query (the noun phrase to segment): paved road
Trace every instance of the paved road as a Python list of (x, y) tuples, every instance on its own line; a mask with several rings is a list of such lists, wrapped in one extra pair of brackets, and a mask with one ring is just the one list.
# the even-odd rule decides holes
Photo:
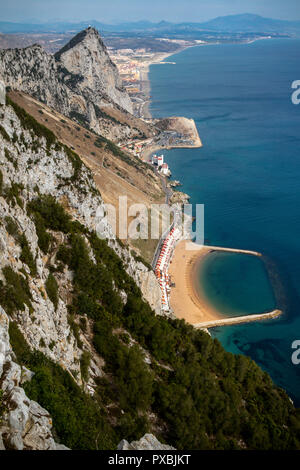
[[(162, 245), (167, 235), (174, 226), (174, 222), (172, 222), (172, 223), (168, 229), (163, 233), (158, 242), (151, 264), (153, 269), (155, 269)], [(167, 186), (167, 181), (166, 177), (163, 176), (158, 173), (157, 169), (155, 169), (156, 174), (158, 175), (161, 180), (162, 184), (162, 187), (165, 194), (165, 203), (169, 205), (170, 205), (170, 200), (173, 193), (172, 189)]]

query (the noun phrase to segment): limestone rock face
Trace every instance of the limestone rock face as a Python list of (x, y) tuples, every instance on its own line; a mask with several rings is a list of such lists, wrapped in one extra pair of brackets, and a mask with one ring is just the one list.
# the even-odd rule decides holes
[(152, 434), (146, 434), (138, 441), (134, 441), (130, 443), (129, 444), (127, 440), (122, 440), (119, 444), (117, 450), (176, 450), (176, 449), (170, 446), (160, 443), (156, 437)]
[(6, 99), (6, 90), (4, 82), (0, 81), (0, 103), (1, 105), (5, 105)]
[(6, 85), (29, 94), (53, 108), (60, 108), (63, 113), (67, 113), (69, 106), (69, 91), (64, 85), (59, 82), (57, 75), (57, 69), (56, 62), (53, 56), (45, 52), (41, 46), (37, 45), (33, 45), (23, 49), (14, 49), (0, 50), (0, 76), (2, 76)]
[(77, 35), (62, 49), (54, 56), (45, 52), (41, 46), (36, 44), (22, 49), (10, 49), (0, 50), (0, 74), (6, 85), (30, 95), (67, 116), (82, 121), (96, 132), (101, 133), (114, 140), (130, 137), (133, 131), (129, 125), (108, 118), (101, 111), (99, 106), (112, 108), (132, 118), (131, 114), (133, 109), (131, 100), (125, 89), (121, 85), (121, 81), (117, 68), (110, 58), (98, 32), (93, 28), (88, 28)]
[[(69, 294), (72, 290), (72, 273), (66, 265), (61, 272), (55, 272), (59, 293), (59, 299), (56, 308), (49, 297), (44, 287), (50, 272), (51, 256), (55, 257), (55, 253), (45, 254), (39, 248), (36, 227), (27, 209), (27, 203), (40, 195), (52, 195), (74, 219), (90, 230), (97, 230), (99, 221), (97, 216), (100, 207), (104, 210), (103, 201), (95, 185), (89, 169), (82, 165), (79, 177), (74, 178), (75, 172), (72, 162), (63, 147), (55, 144), (47, 147), (45, 138), (36, 136), (33, 130), (26, 130), (19, 119), (12, 106), (0, 106), (0, 167), (1, 171), (0, 212), (0, 282), (7, 283), (2, 269), (8, 267), (27, 281), (31, 296), (31, 309), (24, 303), (24, 309), (16, 310), (10, 313), (30, 347), (41, 352), (71, 374), (78, 385), (83, 385), (86, 392), (92, 395), (96, 386), (94, 378), (101, 376), (103, 364), (93, 349), (90, 339), (80, 330), (79, 341), (69, 323), (68, 312)], [(0, 449), (61, 449), (65, 447), (55, 443), (51, 432), (52, 422), (48, 412), (37, 403), (30, 400), (26, 395), (21, 385), (32, 379), (32, 372), (17, 363), (9, 341), (9, 321), (7, 313), (0, 306), (0, 388), (3, 392), (4, 414), (0, 418)], [(128, 249), (112, 238), (112, 230), (107, 221), (102, 227), (102, 233), (110, 239), (109, 245), (123, 261), (128, 274), (135, 279), (145, 298), (149, 300), (153, 308), (158, 309), (157, 295), (161, 292), (153, 274), (142, 262), (137, 262)], [(36, 265), (36, 273), (32, 274), (21, 254), (21, 247), (8, 226), (8, 221), (25, 237)], [(93, 356), (89, 369), (89, 382), (85, 383), (81, 375), (80, 360), (86, 350)], [(58, 244), (65, 241), (63, 232), (50, 232)], [(12, 204), (8, 194), (12, 187), (14, 191), (16, 203)], [(121, 300), (126, 303), (126, 293), (120, 292)], [(156, 288), (158, 293), (154, 294)]]
[(138, 273), (139, 277), (137, 282), (140, 286), (141, 290), (144, 294), (145, 299), (146, 299), (152, 308), (157, 314), (161, 314), (161, 290), (157, 288), (158, 286), (157, 279), (152, 271), (145, 270)]
[[(37, 403), (29, 399), (21, 385), (23, 374), (22, 368), (14, 361), (14, 355), (9, 342), (9, 319), (0, 305), (0, 387), (2, 391), (2, 395), (1, 399), (4, 410), (0, 419), (0, 450), (10, 449), (19, 450), (29, 449), (30, 450), (48, 450), (67, 449), (66, 447), (56, 443), (52, 435), (52, 422), (51, 417), (48, 412)], [(26, 369), (26, 379), (30, 380), (32, 373)]]
[(106, 48), (97, 31), (90, 27), (75, 36), (68, 44), (55, 54), (55, 58), (60, 66), (64, 69), (65, 77), (65, 81), (72, 79), (72, 75), (80, 78), (72, 84), (73, 91), (78, 91), (78, 94), (83, 95), (87, 100), (99, 105), (104, 104), (110, 100), (117, 104), (122, 108), (132, 113), (133, 109), (131, 100), (126, 92), (122, 87), (121, 79), (120, 79), (117, 68), (108, 55)]
[[(19, 231), (25, 235), (37, 267), (37, 275), (33, 277), (26, 263), (21, 260), (21, 248), (15, 241), (14, 237), (8, 233), (5, 223), (0, 224), (0, 280), (4, 281), (2, 267), (9, 266), (16, 272), (26, 272), (32, 297), (33, 312), (25, 305), (24, 311), (16, 313), (16, 320), (21, 331), (30, 346), (41, 351), (52, 360), (57, 362), (75, 376), (77, 383), (81, 385), (80, 359), (82, 354), (68, 321), (68, 291), (72, 291), (72, 272), (66, 271), (55, 274), (61, 294), (56, 309), (48, 297), (44, 287), (49, 274), (49, 258), (40, 251), (35, 225), (26, 210), (26, 203), (39, 195), (52, 195), (64, 206), (73, 218), (90, 230), (97, 230), (99, 221), (97, 215), (99, 208), (104, 208), (103, 201), (95, 186), (90, 172), (83, 164), (79, 181), (74, 184), (62, 184), (73, 177), (74, 171), (72, 164), (64, 150), (47, 149), (42, 138), (37, 148), (33, 146), (33, 137), (30, 131), (24, 130), (12, 107), (5, 105), (2, 117), (0, 112), (0, 124), (11, 139), (14, 135), (18, 142), (7, 142), (0, 133), (0, 163), (4, 186), (16, 184), (23, 188), (21, 196), (23, 207), (16, 204), (12, 207), (6, 199), (0, 195), (0, 218), (4, 221), (9, 217), (17, 226)], [(109, 238), (109, 245), (124, 262), (127, 271), (141, 289), (144, 297), (158, 314), (160, 313), (160, 289), (153, 273), (143, 263), (136, 261), (128, 249), (112, 239), (111, 227), (106, 221), (101, 228), (105, 237)], [(99, 375), (99, 369), (92, 363), (95, 373)]]

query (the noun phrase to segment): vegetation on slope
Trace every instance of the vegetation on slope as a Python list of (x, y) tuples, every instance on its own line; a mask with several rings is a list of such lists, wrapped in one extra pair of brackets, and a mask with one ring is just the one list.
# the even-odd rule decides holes
[[(105, 361), (106, 377), (97, 379), (97, 390), (93, 397), (86, 395), (69, 373), (37, 351), (31, 351), (16, 325), (10, 322), (10, 340), (18, 360), (36, 373), (31, 381), (24, 386), (29, 398), (37, 401), (51, 413), (56, 433), (64, 444), (74, 449), (113, 449), (121, 438), (133, 439), (141, 437), (145, 431), (155, 429), (156, 436), (179, 449), (300, 449), (300, 412), (294, 408), (285, 392), (274, 385), (269, 377), (249, 358), (225, 352), (219, 342), (182, 321), (156, 316), (142, 297), (140, 290), (125, 270), (122, 261), (106, 243), (70, 217), (52, 196), (41, 196), (27, 204), (27, 212), (35, 223), (41, 249), (47, 253), (52, 242), (49, 230), (63, 233), (65, 242), (58, 250), (56, 260), (73, 271), (72, 303), (68, 306), (72, 328), (79, 343), (80, 319), (88, 317), (93, 327), (93, 345)], [(4, 281), (0, 281), (0, 304), (14, 319), (14, 314), (24, 310), (25, 303), (32, 310), (31, 295), (26, 274), (17, 273), (7, 266), (2, 269)], [(54, 303), (58, 294), (55, 283), (51, 279), (48, 284), (48, 294)], [(21, 115), (31, 129), (47, 139), (44, 130)], [(82, 359), (81, 367), (85, 380), (88, 373), (88, 356)], [(17, 229), (10, 223), (9, 229), (13, 234)], [(30, 264), (29, 255), (23, 254)]]
[(16, 323), (10, 322), (9, 328), (10, 340), (18, 362), (25, 365), (35, 372), (33, 379), (24, 386), (27, 395), (39, 402), (42, 406), (51, 411), (56, 433), (64, 444), (73, 449), (111, 449), (116, 447), (117, 441), (114, 431), (107, 421), (105, 410), (95, 401), (83, 392), (70, 375), (40, 352), (30, 350)]
[[(205, 333), (195, 329), (182, 321), (156, 316), (142, 297), (139, 289), (125, 271), (120, 259), (104, 240), (97, 239), (96, 234), (87, 232), (84, 239), (79, 230), (72, 230), (69, 224), (57, 222), (56, 207), (40, 199), (32, 203), (48, 227), (56, 230), (61, 229), (68, 234), (68, 242), (60, 248), (57, 258), (74, 272), (73, 301), (69, 308), (74, 316), (86, 315), (94, 321), (94, 347), (105, 360), (107, 379), (100, 379), (94, 402), (102, 409), (109, 404), (109, 410), (113, 410), (114, 422), (110, 413), (102, 419), (110, 426), (110, 442), (115, 435), (120, 439), (125, 436), (130, 439), (138, 438), (154, 424), (149, 420), (150, 412), (154, 412), (159, 422), (164, 424), (159, 438), (168, 442), (179, 449), (236, 449), (240, 448), (261, 449), (290, 449), (299, 448), (299, 411), (295, 410), (285, 392), (274, 386), (269, 376), (264, 372), (249, 358), (225, 352), (218, 340), (213, 340)], [(50, 393), (44, 391), (45, 384), (38, 374), (26, 389), (30, 397), (40, 402), (53, 415), (55, 428), (64, 443), (79, 442), (77, 434), (82, 432), (82, 426), (63, 432), (66, 415), (56, 409), (56, 402)], [(151, 364), (145, 364), (143, 351), (150, 351)], [(129, 345), (124, 339), (124, 331), (128, 331), (133, 339)], [(126, 305), (121, 301), (120, 291), (125, 292), (127, 297)], [(94, 449), (92, 440), (83, 444)], [(92, 261), (90, 253), (91, 248), (97, 262)], [(53, 368), (47, 380), (52, 380)], [(55, 374), (55, 380), (59, 380), (59, 375)], [(74, 404), (70, 396), (73, 409)]]
[(33, 131), (37, 137), (44, 137), (46, 140), (47, 148), (50, 148), (52, 144), (56, 143), (56, 138), (53, 132), (43, 125), (39, 123), (29, 114), (22, 108), (15, 103), (6, 95), (6, 104), (12, 106), (16, 114), (20, 120), (24, 129)]

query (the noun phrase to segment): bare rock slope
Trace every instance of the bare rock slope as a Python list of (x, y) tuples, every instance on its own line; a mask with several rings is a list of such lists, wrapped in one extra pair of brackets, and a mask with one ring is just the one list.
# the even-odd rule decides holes
[(0, 450), (12, 449), (15, 450), (66, 450), (67, 448), (63, 445), (56, 443), (52, 435), (52, 420), (47, 410), (43, 408), (36, 402), (27, 397), (22, 387), (22, 383), (31, 378), (32, 374), (29, 370), (17, 364), (14, 359), (14, 355), (9, 340), (9, 319), (5, 312), (0, 305), (0, 377), (1, 395), (0, 400), (1, 406), (5, 410), (1, 413), (0, 424)]
[[(58, 248), (65, 240), (64, 232), (52, 231), (51, 251), (47, 254), (41, 250), (39, 228), (29, 211), (30, 202), (44, 196), (51, 196), (66, 210), (73, 220), (94, 232), (98, 223), (97, 212), (103, 205), (103, 201), (95, 186), (90, 172), (72, 152), (55, 140), (54, 135), (36, 123), (20, 109), (1, 104), (0, 109), (0, 302), (2, 306), (0, 310), (0, 448), (17, 449), (54, 449), (61, 448), (54, 440), (51, 433), (52, 421), (49, 413), (38, 404), (27, 397), (22, 386), (23, 381), (31, 380), (32, 373), (18, 365), (10, 344), (8, 331), (10, 322), (16, 325), (32, 351), (38, 351), (68, 372), (87, 394), (93, 395), (96, 385), (94, 379), (103, 375), (103, 361), (95, 352), (89, 336), (89, 327), (86, 333), (75, 328), (76, 320), (71, 323), (68, 308), (72, 287), (73, 273), (67, 268), (56, 271), (57, 299), (55, 303), (47, 288), (47, 281), (52, 275), (51, 266), (56, 265), (55, 256)], [(126, 247), (111, 239), (109, 244), (123, 262), (127, 272), (141, 288), (145, 296), (153, 297), (153, 288), (159, 290), (154, 274), (142, 263), (136, 260)], [(87, 353), (90, 358), (87, 377), (83, 375), (81, 360)], [(101, 232), (105, 237), (111, 235), (111, 227), (104, 221), (101, 226)], [(143, 284), (147, 278), (151, 286), (151, 293), (147, 292)], [(5, 91), (0, 81), (1, 101), (5, 102)], [(126, 302), (126, 293), (119, 292), (120, 297)], [(94, 261), (92, 249), (90, 255)]]
[[(103, 42), (96, 30), (92, 28), (88, 28), (77, 35), (64, 47), (54, 55), (59, 68), (65, 73), (64, 79), (74, 91), (78, 89), (78, 94), (86, 97), (86, 99), (92, 103), (100, 105), (111, 101), (127, 111), (132, 113), (132, 103), (126, 91), (123, 89), (116, 65), (111, 60)], [(73, 79), (75, 83), (70, 83)]]
[(63, 114), (74, 119), (97, 132), (113, 140), (121, 140), (136, 136), (142, 136), (152, 132), (145, 123), (132, 116), (132, 103), (128, 94), (122, 86), (117, 68), (108, 55), (106, 48), (98, 32), (90, 27), (75, 36), (71, 41), (54, 55), (49, 54), (40, 46), (36, 44), (25, 48), (0, 50), (0, 78), (4, 81), (5, 85), (17, 90), (25, 92)]

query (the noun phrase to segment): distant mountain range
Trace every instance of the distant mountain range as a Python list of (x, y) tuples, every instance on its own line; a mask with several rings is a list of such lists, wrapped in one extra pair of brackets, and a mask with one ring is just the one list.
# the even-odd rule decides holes
[(265, 18), (258, 15), (250, 14), (242, 14), (229, 16), (219, 17), (209, 21), (200, 23), (186, 22), (177, 24), (164, 21), (157, 23), (153, 23), (149, 21), (144, 21), (121, 23), (116, 25), (112, 25), (93, 20), (78, 23), (62, 22), (51, 22), (38, 24), (24, 23), (17, 23), (0, 21), (0, 32), (5, 33), (56, 33), (77, 32), (89, 26), (93, 26), (103, 33), (142, 33), (148, 35), (166, 34), (169, 33), (173, 35), (177, 33), (181, 35), (206, 31), (230, 33), (268, 33), (300, 37), (300, 21), (290, 21)]

